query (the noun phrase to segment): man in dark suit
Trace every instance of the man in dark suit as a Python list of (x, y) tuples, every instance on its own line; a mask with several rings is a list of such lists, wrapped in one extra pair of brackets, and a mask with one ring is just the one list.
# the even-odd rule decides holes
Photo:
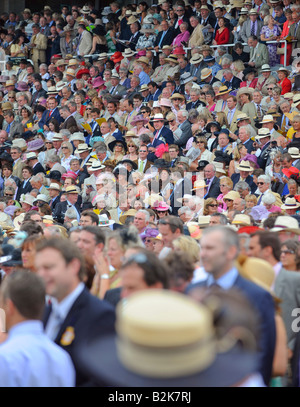
[(22, 194), (24, 194), (28, 193), (32, 190), (32, 186), (30, 182), (30, 180), (33, 174), (33, 170), (31, 166), (27, 165), (22, 170), (22, 174), (23, 180), (21, 184), (18, 188), (16, 196), (16, 200), (19, 201)]
[(179, 123), (178, 128), (175, 132), (180, 131), (181, 133), (179, 139), (174, 141), (174, 144), (178, 145), (181, 148), (185, 148), (187, 142), (192, 136), (191, 124), (189, 120), (188, 119), (188, 112), (185, 110), (179, 110), (177, 114), (177, 119)]
[(176, 37), (179, 33), (180, 35), (180, 26), (182, 22), (186, 22), (188, 25), (188, 29), (190, 33), (192, 32), (192, 28), (190, 24), (189, 17), (186, 13), (185, 7), (182, 5), (177, 5), (175, 9), (175, 13), (177, 17), (177, 18), (174, 23), (173, 27), (174, 31), (174, 36)]
[[(250, 128), (246, 125), (239, 126), (239, 123), (243, 120), (239, 120), (238, 118), (238, 125), (239, 129), (237, 130), (240, 141), (243, 143), (247, 150), (248, 154), (252, 154), (251, 153), (254, 149), (253, 145), (254, 141), (252, 140), (251, 139), (251, 135)], [(249, 123), (250, 125), (250, 121), (249, 119)]]
[(77, 247), (70, 240), (62, 239), (56, 237), (54, 238), (45, 240), (36, 253), (36, 259), (37, 273), (45, 280), (46, 288), (46, 292), (51, 298), (51, 304), (47, 305), (43, 319), (45, 327), (45, 332), (47, 336), (69, 353), (74, 365), (76, 372), (76, 386), (93, 386), (91, 379), (83, 372), (81, 364), (77, 361), (76, 357), (79, 349), (85, 345), (87, 338), (100, 338), (108, 334), (114, 333), (115, 315), (113, 307), (109, 304), (100, 300), (91, 294), (83, 282), (85, 279), (85, 270), (82, 256)]
[(236, 173), (232, 174), (231, 178), (233, 182), (233, 187), (240, 181), (245, 181), (249, 186), (251, 190), (251, 195), (252, 193), (253, 195), (257, 188), (257, 185), (254, 183), (253, 178), (250, 174), (253, 170), (254, 169), (250, 166), (250, 162), (242, 160), (238, 166), (237, 168), (239, 171), (239, 173)]
[(189, 286), (187, 291), (190, 292), (192, 288), (199, 287), (209, 287), (213, 285), (217, 285), (222, 289), (228, 290), (234, 288), (240, 291), (250, 303), (260, 319), (258, 344), (259, 362), (259, 371), (263, 378), (266, 385), (269, 385), (272, 373), (272, 369), (275, 346), (276, 335), (274, 302), (272, 297), (269, 292), (241, 276), (235, 266), (235, 262), (239, 254), (239, 241), (237, 233), (231, 229), (225, 226), (217, 226), (204, 229), (201, 240), (201, 252), (200, 254), (203, 266), (208, 275), (206, 280)]
[(141, 145), (139, 151), (139, 158), (132, 162), (136, 163), (138, 171), (142, 173), (146, 173), (149, 168), (153, 165), (153, 162), (152, 162), (147, 159), (148, 153), (148, 147), (145, 145)]
[(52, 212), (54, 211), (56, 206), (60, 201), (60, 197), (61, 193), (60, 192), (61, 190), (59, 184), (58, 184), (54, 182), (52, 183), (51, 183), (48, 189), (49, 193), (49, 195), (51, 199), (49, 203), (50, 209), (51, 207)]
[(140, 26), (138, 22), (135, 22), (130, 25), (130, 30), (132, 34), (127, 43), (127, 46), (134, 51), (136, 50), (136, 46), (139, 38), (143, 35), (139, 30), (140, 28)]
[(35, 175), (39, 173), (43, 173), (46, 174), (46, 172), (42, 165), (39, 162), (36, 153), (32, 152), (30, 152), (26, 154), (26, 158), (28, 165), (32, 168), (33, 172), (33, 175)]
[(164, 45), (171, 45), (172, 42), (175, 37), (174, 31), (173, 28), (169, 27), (169, 25), (167, 21), (163, 20), (160, 25), (162, 30), (158, 34), (154, 43), (154, 48), (157, 53)]
[(234, 90), (239, 88), (240, 86), (241, 80), (235, 76), (233, 74), (231, 70), (225, 70), (223, 74), (225, 81), (224, 85), (227, 86), (228, 89)]
[(68, 107), (65, 104), (64, 106), (60, 108), (60, 114), (64, 121), (61, 123), (60, 128), (61, 129), (68, 129), (72, 134), (79, 131), (76, 121), (72, 115), (71, 114)]
[(77, 221), (79, 222), (80, 221), (80, 217), (81, 209), (78, 203), (77, 204), (79, 194), (78, 191), (77, 187), (73, 185), (74, 186), (69, 186), (66, 188), (67, 200), (62, 202), (59, 202), (55, 207), (55, 209), (53, 213), (53, 218), (58, 221), (58, 222), (63, 224), (64, 222), (65, 214), (67, 210), (67, 209), (71, 208), (75, 209), (77, 217)]
[(34, 108), (37, 103), (38, 99), (42, 97), (47, 98), (47, 92), (43, 89), (41, 80), (35, 80), (34, 82), (34, 86), (36, 90), (33, 94), (32, 97), (31, 104), (32, 108), (33, 106)]
[(185, 177), (184, 176), (184, 172), (183, 168), (179, 167), (176, 167), (174, 171), (171, 175), (171, 178), (174, 184), (174, 188), (170, 196), (170, 205), (172, 209), (172, 215), (177, 216), (178, 216), (178, 211), (181, 205), (181, 200), (185, 194), (190, 194), (192, 189), (192, 184), (191, 180)]
[(209, 164), (205, 166), (204, 171), (204, 175), (206, 184), (208, 189), (206, 195), (204, 196), (205, 200), (207, 198), (217, 198), (220, 194), (220, 182), (219, 178), (216, 177), (216, 170), (214, 166), (215, 165)]
[(154, 133), (154, 137), (151, 144), (148, 147), (149, 154), (148, 155), (148, 160), (153, 162), (157, 158), (154, 153), (156, 148), (160, 144), (164, 143), (170, 145), (170, 144), (174, 144), (174, 139), (173, 132), (168, 128), (164, 126), (165, 122), (164, 115), (159, 113), (154, 116), (153, 121), (153, 126), (155, 129)]
[(40, 128), (42, 128), (47, 131), (49, 130), (49, 122), (52, 118), (57, 120), (60, 125), (63, 121), (63, 119), (61, 116), (57, 107), (58, 105), (58, 100), (54, 97), (50, 97), (47, 101), (48, 110), (44, 111), (42, 118), (39, 123)]

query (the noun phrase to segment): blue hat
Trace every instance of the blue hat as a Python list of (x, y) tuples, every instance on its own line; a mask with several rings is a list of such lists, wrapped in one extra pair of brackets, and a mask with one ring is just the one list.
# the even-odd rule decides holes
[(215, 61), (215, 57), (213, 56), (208, 56), (204, 58), (203, 61), (206, 62), (211, 62)]

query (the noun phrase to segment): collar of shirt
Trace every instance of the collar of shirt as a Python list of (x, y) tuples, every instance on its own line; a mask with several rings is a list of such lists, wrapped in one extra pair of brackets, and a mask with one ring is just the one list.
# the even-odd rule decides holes
[(271, 287), (271, 289), (274, 289), (276, 279), (278, 276), (278, 275), (282, 268), (282, 266), (281, 262), (277, 262), (273, 267), (275, 273), (275, 277), (273, 281), (273, 283)]
[(238, 270), (234, 267), (233, 268), (219, 278), (220, 279), (215, 280), (213, 276), (210, 274), (207, 279), (207, 285), (210, 286), (214, 283), (216, 283), (222, 288), (226, 290), (231, 289), (239, 274)]
[(24, 333), (28, 334), (29, 332), (35, 334), (39, 334), (43, 332), (43, 326), (42, 321), (34, 320), (27, 320), (29, 321), (24, 321), (17, 324), (10, 328), (8, 335), (9, 338), (11, 338), (19, 335)]
[(76, 300), (82, 292), (83, 291), (85, 286), (84, 283), (80, 282), (76, 288), (67, 296), (59, 303), (58, 302), (55, 298), (51, 298), (52, 304), (55, 309), (55, 312), (57, 312), (63, 320), (66, 318), (71, 308)]

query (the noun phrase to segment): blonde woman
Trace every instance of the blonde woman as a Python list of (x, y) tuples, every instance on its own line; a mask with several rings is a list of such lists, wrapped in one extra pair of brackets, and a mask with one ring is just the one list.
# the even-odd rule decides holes
[(73, 148), (71, 143), (70, 142), (64, 141), (61, 146), (61, 148), (63, 155), (61, 159), (61, 164), (68, 172), (70, 169), (70, 161), (75, 158), (77, 158), (76, 156), (72, 154), (73, 152)]
[(227, 195), (233, 188), (233, 182), (230, 177), (229, 177), (224, 176), (220, 177), (220, 188), (221, 194), (217, 197), (218, 207), (220, 211), (225, 211), (227, 210), (227, 206), (223, 199), (225, 195)]
[(234, 149), (232, 153), (233, 159), (230, 161), (228, 175), (231, 177), (234, 173), (238, 173), (240, 171), (236, 168), (239, 164), (240, 160), (244, 159), (248, 152), (247, 149), (243, 143), (239, 143)]

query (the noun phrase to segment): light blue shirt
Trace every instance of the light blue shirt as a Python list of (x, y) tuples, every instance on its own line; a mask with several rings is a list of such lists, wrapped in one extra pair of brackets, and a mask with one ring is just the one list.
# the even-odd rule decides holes
[(8, 339), (0, 345), (0, 387), (75, 387), (75, 371), (69, 354), (44, 335), (42, 321), (29, 320), (19, 323), (11, 328), (8, 335)]
[(141, 71), (139, 75), (140, 81), (140, 86), (144, 84), (148, 84), (150, 82), (150, 78), (148, 74), (147, 74), (143, 71)]
[(80, 282), (74, 290), (59, 303), (55, 298), (51, 297), (52, 311), (49, 317), (45, 330), (46, 335), (51, 339), (55, 340), (63, 321), (65, 320), (68, 314), (74, 303), (84, 289), (84, 283)]
[(239, 274), (238, 270), (235, 268), (233, 268), (219, 278), (216, 281), (210, 273), (207, 279), (207, 285), (209, 286), (215, 283), (219, 285), (222, 289), (228, 290), (233, 287), (234, 284)]

